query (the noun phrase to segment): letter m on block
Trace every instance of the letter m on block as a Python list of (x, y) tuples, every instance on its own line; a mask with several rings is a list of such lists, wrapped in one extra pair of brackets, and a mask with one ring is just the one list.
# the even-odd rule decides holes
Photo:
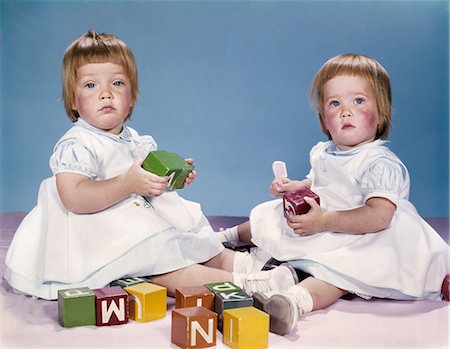
[(120, 286), (114, 286), (101, 289), (93, 290), (96, 297), (96, 326), (102, 326), (117, 325), (127, 323), (129, 318), (129, 314), (128, 293), (124, 291)]

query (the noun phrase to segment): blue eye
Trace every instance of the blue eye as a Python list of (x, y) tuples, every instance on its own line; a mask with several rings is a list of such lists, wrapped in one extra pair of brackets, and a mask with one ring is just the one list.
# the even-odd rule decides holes
[(330, 104), (330, 106), (335, 107), (337, 107), (341, 104), (337, 101), (331, 101)]
[(94, 88), (95, 86), (95, 84), (93, 83), (86, 83), (85, 86), (86, 87), (90, 89)]
[(112, 85), (117, 86), (121, 86), (125, 84), (121, 81), (116, 81), (112, 83), (114, 84)]
[(356, 98), (354, 102), (355, 104), (359, 104), (358, 105), (363, 103), (364, 101), (364, 99), (362, 98)]

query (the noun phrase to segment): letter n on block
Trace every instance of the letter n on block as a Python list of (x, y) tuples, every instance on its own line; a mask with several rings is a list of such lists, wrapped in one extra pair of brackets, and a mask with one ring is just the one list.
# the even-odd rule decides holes
[(185, 349), (204, 348), (214, 346), (216, 345), (217, 321), (217, 314), (203, 307), (187, 307), (187, 308), (172, 309), (172, 318), (171, 341), (178, 346)]
[(129, 318), (128, 295), (120, 286), (115, 286), (113, 287), (109, 287), (93, 290), (96, 297), (96, 326), (118, 325), (127, 323)]
[(139, 322), (147, 322), (162, 318), (166, 316), (167, 306), (167, 288), (146, 282), (140, 283), (124, 288), (124, 289), (129, 295), (129, 318)]
[(206, 308), (210, 310), (214, 310), (214, 293), (209, 290), (203, 286), (194, 286), (192, 287), (184, 287), (176, 289), (176, 294), (175, 301), (176, 299), (175, 308), (196, 307), (202, 307)]
[(60, 324), (65, 327), (70, 327), (92, 325), (96, 325), (95, 312), (95, 296), (91, 289), (85, 287), (77, 288), (62, 290), (58, 291), (58, 315)]
[(269, 315), (253, 307), (245, 307), (225, 310), (223, 316), (223, 343), (234, 349), (246, 348), (251, 349), (264, 348), (268, 348), (269, 326)]

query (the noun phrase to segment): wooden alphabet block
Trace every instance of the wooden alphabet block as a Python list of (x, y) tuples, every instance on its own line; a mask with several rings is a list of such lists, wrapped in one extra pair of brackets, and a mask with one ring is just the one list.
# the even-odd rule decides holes
[(88, 287), (84, 287), (80, 288), (76, 288), (58, 291), (58, 315), (60, 324), (65, 327), (70, 327), (92, 325), (96, 325), (95, 296), (93, 292)]
[(310, 197), (316, 200), (316, 201), (320, 206), (320, 199), (318, 195), (306, 187), (302, 187), (296, 190), (287, 191), (283, 196), (283, 200), (284, 216), (286, 217), (290, 214), (298, 215), (307, 213), (311, 207), (304, 199), (305, 195), (306, 196)]
[(224, 311), (223, 328), (223, 343), (234, 349), (249, 348), (247, 349), (268, 348), (269, 329), (269, 315), (253, 307), (230, 309)]
[(187, 308), (172, 309), (172, 318), (171, 341), (178, 346), (185, 349), (202, 348), (210, 347), (216, 345), (217, 324), (217, 314), (203, 307), (187, 307)]
[(232, 282), (225, 281), (227, 282), (222, 282), (205, 284), (204, 286), (208, 289), (214, 293), (223, 292), (238, 292), (243, 290)]
[(209, 290), (203, 286), (195, 286), (193, 287), (185, 287), (176, 289), (176, 299), (175, 308), (196, 307), (202, 307), (206, 308), (210, 310), (214, 310), (214, 293)]
[(148, 280), (143, 278), (137, 277), (130, 277), (132, 278), (128, 278), (120, 279), (116, 280), (110, 283), (110, 287), (115, 286), (119, 286), (123, 288), (136, 284), (144, 282), (148, 282)]
[(118, 325), (127, 323), (129, 318), (128, 293), (123, 290), (120, 286), (115, 286), (92, 290), (96, 298), (96, 326)]
[(147, 156), (142, 165), (144, 169), (159, 176), (169, 176), (169, 182), (168, 186), (171, 190), (184, 188), (184, 183), (188, 175), (194, 168), (194, 166), (190, 164), (185, 160), (175, 153), (171, 153), (166, 151), (161, 150), (159, 151), (151, 151)]
[(223, 325), (223, 314), (225, 310), (230, 309), (246, 307), (253, 307), (253, 298), (243, 291), (236, 291), (234, 292), (219, 292), (215, 294), (215, 299), (214, 310), (218, 315), (218, 329), (222, 331)]
[(146, 282), (129, 286), (123, 289), (129, 294), (129, 318), (139, 322), (147, 322), (162, 318), (166, 316), (167, 306), (167, 288)]

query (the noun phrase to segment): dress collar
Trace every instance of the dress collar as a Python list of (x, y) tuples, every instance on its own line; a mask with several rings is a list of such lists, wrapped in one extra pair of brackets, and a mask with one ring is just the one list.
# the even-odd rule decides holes
[(78, 126), (88, 130), (95, 133), (99, 135), (110, 139), (117, 142), (126, 141), (130, 141), (132, 137), (131, 133), (128, 128), (129, 127), (124, 126), (120, 134), (118, 135), (106, 132), (95, 127), (90, 124), (80, 117), (74, 122), (74, 126)]
[(369, 143), (358, 146), (348, 150), (339, 150), (336, 146), (336, 145), (333, 141), (329, 141), (329, 144), (327, 148), (326, 147), (326, 152), (332, 155), (341, 156), (345, 156), (354, 155), (359, 153), (364, 150), (371, 148), (375, 148), (383, 145), (389, 141), (378, 139), (374, 141)]

